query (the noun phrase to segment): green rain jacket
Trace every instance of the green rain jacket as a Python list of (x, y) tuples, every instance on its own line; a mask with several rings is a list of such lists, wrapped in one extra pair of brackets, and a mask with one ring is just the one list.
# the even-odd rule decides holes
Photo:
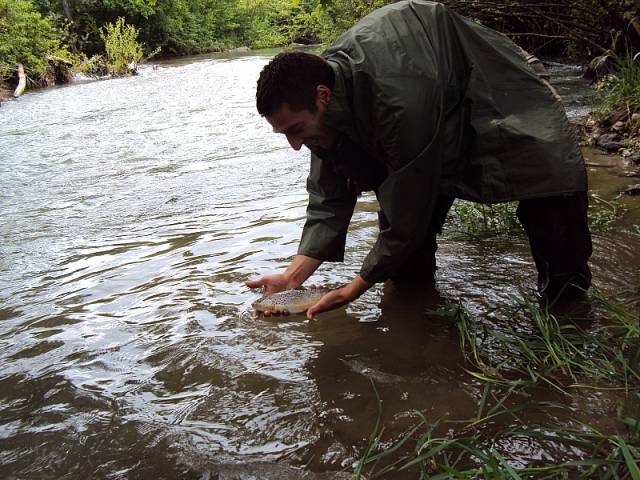
[(479, 25), (448, 10), (443, 4), (420, 0), (411, 0), (392, 4), (371, 13), (344, 34), (322, 54), (334, 70), (336, 80), (325, 123), (339, 132), (338, 146), (332, 151), (313, 150), (307, 186), (309, 197), (307, 216), (298, 253), (324, 261), (343, 261), (347, 230), (359, 191), (375, 190), (385, 224), (361, 268), (360, 276), (371, 284), (391, 277), (424, 241), (437, 196), (442, 194), (484, 203), (493, 203), (549, 196), (587, 190), (584, 162), (561, 104), (526, 62), (522, 50), (502, 34)]

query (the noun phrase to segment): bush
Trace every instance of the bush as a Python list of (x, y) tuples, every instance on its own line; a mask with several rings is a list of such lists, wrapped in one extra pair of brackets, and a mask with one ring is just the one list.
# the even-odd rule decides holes
[(40, 83), (40, 79), (51, 71), (46, 56), (51, 55), (59, 57), (68, 58), (68, 53), (61, 46), (59, 34), (48, 19), (42, 17), (29, 0), (0, 0), (0, 80), (6, 80), (14, 76), (17, 63), (22, 63), (29, 78), (32, 83)]
[[(115, 24), (109, 23), (104, 26), (100, 33), (101, 37), (104, 42), (108, 65), (112, 74), (118, 76), (128, 75), (143, 58), (143, 46), (137, 41), (138, 31), (133, 25), (126, 25), (124, 17), (119, 17)], [(133, 69), (129, 66), (133, 64)]]

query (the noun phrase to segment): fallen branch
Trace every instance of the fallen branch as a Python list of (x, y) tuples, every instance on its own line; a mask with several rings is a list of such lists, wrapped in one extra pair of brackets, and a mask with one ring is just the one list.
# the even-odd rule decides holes
[(26, 86), (26, 74), (25, 76), (24, 68), (22, 64), (18, 64), (17, 68), (18, 80), (18, 84), (13, 94), (14, 97), (18, 97), (23, 94)]
[(47, 57), (46, 57), (49, 62), (58, 63), (64, 64), (68, 66), (72, 66), (73, 62), (67, 59), (52, 55), (47, 55)]

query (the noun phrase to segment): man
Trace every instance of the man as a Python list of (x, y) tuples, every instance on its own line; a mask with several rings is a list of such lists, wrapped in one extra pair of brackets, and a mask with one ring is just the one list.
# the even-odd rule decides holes
[(380, 204), (380, 234), (353, 281), (326, 295), (306, 313), (309, 320), (316, 313), (336, 308), (356, 299), (374, 283), (392, 279), (430, 280), (435, 272), (436, 238), (455, 197), (485, 203), (520, 200), (517, 214), (529, 238), (538, 274), (538, 292), (549, 300), (579, 295), (590, 286), (591, 275), (587, 262), (591, 254), (591, 240), (587, 222), (587, 181), (584, 163), (562, 107), (545, 82), (530, 68), (521, 50), (506, 37), (449, 11), (443, 4), (417, 0), (394, 3), (373, 12), (341, 36), (321, 57), (298, 52), (277, 55), (263, 70), (258, 81), (257, 108), (277, 133), (284, 134), (296, 151), (304, 145), (311, 151), (311, 165), (307, 185), (310, 199), (298, 254), (285, 272), (246, 282), (252, 288), (263, 286), (268, 293), (300, 286), (324, 261), (342, 261), (348, 224), (359, 192), (373, 190)]

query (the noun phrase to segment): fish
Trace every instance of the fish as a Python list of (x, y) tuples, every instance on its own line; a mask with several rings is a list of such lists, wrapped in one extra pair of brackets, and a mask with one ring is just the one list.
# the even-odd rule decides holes
[(326, 294), (332, 290), (328, 288), (320, 287), (319, 288), (301, 289), (291, 289), (276, 293), (263, 296), (251, 304), (253, 309), (259, 312), (269, 311), (272, 312), (279, 311), (281, 312), (285, 310), (292, 314), (301, 314), (316, 303)]

